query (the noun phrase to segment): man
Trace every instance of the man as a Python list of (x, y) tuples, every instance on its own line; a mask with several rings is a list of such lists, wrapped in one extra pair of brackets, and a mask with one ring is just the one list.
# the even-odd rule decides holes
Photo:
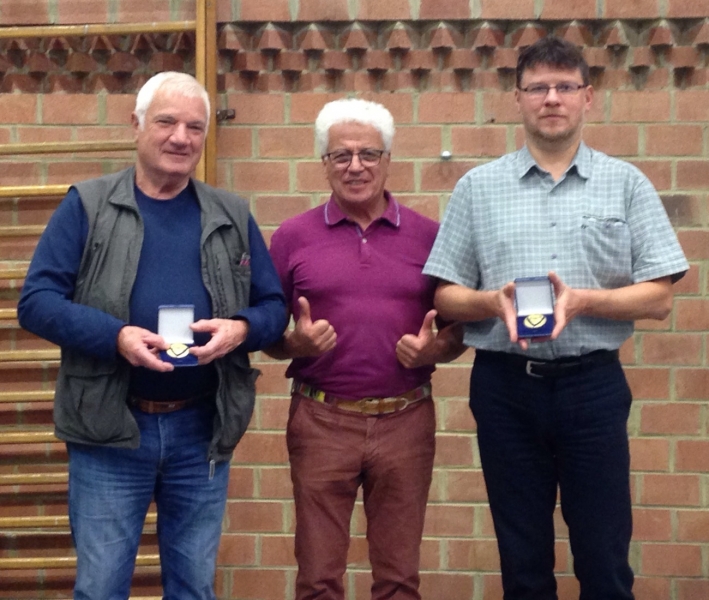
[(346, 569), (350, 521), (358, 489), (362, 485), (372, 574), (372, 600), (419, 599), (419, 551), (435, 450), (435, 415), (430, 382), (435, 362), (454, 358), (463, 351), (462, 332), (451, 325), (433, 334), (435, 282), (420, 273), (435, 237), (438, 224), (399, 204), (385, 189), (394, 129), (392, 116), (382, 105), (362, 100), (344, 99), (326, 104), (316, 119), (316, 136), (326, 177), (333, 191), (327, 203), (283, 223), (272, 238), (271, 253), (297, 324), (270, 353), (277, 358), (292, 358), (286, 375), (294, 378), (287, 436), (296, 511), (295, 552), (298, 564), (296, 600), (343, 600), (343, 576)]
[[(247, 352), (275, 343), (286, 326), (285, 299), (264, 242), (244, 200), (190, 178), (203, 150), (210, 112), (209, 99), (203, 87), (190, 75), (168, 72), (155, 75), (140, 90), (131, 119), (137, 147), (136, 167), (73, 186), (53, 215), (40, 240), (28, 272), (18, 310), (21, 326), (61, 346), (62, 359), (56, 387), (54, 412), (56, 435), (67, 442), (69, 458), (69, 514), (78, 559), (74, 598), (94, 600), (128, 598), (143, 523), (151, 500), (156, 502), (164, 597), (172, 599), (214, 599), (213, 582), (232, 451), (247, 427), (254, 405), (256, 371), (251, 370)], [(159, 306), (194, 305), (195, 322), (191, 325), (196, 345), (189, 350), (198, 366), (178, 367), (158, 353), (168, 349), (168, 342), (157, 331)]]
[[(505, 600), (555, 600), (553, 514), (559, 485), (563, 517), (568, 525), (575, 570), (584, 600), (632, 600), (633, 575), (627, 559), (632, 530), (627, 425), (631, 397), (618, 357), (618, 348), (632, 333), (635, 319), (665, 319), (672, 308), (672, 284), (689, 268), (659, 198), (648, 180), (635, 167), (587, 147), (582, 141), (582, 126), (593, 99), (588, 67), (578, 48), (555, 37), (546, 37), (521, 52), (517, 66), (516, 103), (523, 122), (526, 144), (521, 150), (469, 171), (456, 185), (425, 272), (441, 279), (435, 302), (442, 317), (465, 321), (465, 343), (477, 349), (471, 380), (470, 404), (477, 423), (480, 455), (499, 547)], [(514, 278), (548, 276), (555, 296), (553, 331), (538, 344), (520, 336), (516, 322)]]

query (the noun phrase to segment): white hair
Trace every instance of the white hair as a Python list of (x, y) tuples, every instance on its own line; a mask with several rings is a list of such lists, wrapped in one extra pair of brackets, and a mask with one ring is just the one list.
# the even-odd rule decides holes
[(145, 83), (138, 92), (134, 111), (138, 120), (140, 129), (144, 128), (146, 114), (158, 90), (177, 94), (187, 98), (200, 98), (204, 102), (206, 114), (206, 125), (209, 125), (210, 113), (210, 105), (209, 96), (204, 86), (192, 76), (186, 73), (169, 71), (156, 74)]
[(320, 111), (315, 122), (316, 139), (319, 153), (322, 157), (327, 151), (329, 142), (329, 131), (332, 126), (340, 123), (353, 122), (374, 127), (381, 135), (385, 151), (390, 152), (395, 131), (393, 118), (390, 112), (383, 105), (370, 101), (350, 98), (337, 100), (327, 103)]

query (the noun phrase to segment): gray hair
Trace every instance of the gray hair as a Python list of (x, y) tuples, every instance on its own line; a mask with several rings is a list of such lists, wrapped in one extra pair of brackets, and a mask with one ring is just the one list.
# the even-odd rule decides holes
[(316, 139), (319, 153), (322, 157), (327, 151), (329, 140), (329, 131), (332, 126), (342, 123), (351, 122), (372, 126), (381, 134), (385, 150), (390, 153), (395, 129), (392, 115), (383, 105), (370, 101), (349, 98), (337, 100), (327, 103), (321, 110), (316, 119), (315, 124)]
[(189, 98), (200, 98), (204, 102), (206, 114), (206, 125), (209, 125), (210, 113), (210, 105), (209, 96), (204, 86), (189, 74), (172, 71), (157, 73), (145, 83), (138, 92), (134, 111), (138, 120), (140, 129), (144, 128), (146, 114), (154, 98), (155, 93), (159, 90), (170, 92)]

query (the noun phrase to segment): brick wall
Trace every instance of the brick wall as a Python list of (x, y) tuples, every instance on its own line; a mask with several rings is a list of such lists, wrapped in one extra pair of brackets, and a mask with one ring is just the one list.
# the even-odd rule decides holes
[[(312, 123), (324, 101), (352, 94), (384, 103), (397, 122), (389, 187), (404, 203), (437, 219), (456, 180), (469, 168), (520, 146), (522, 133), (512, 96), (517, 49), (552, 31), (582, 46), (590, 64), (597, 98), (584, 135), (591, 146), (633, 162), (649, 176), (661, 194), (692, 268), (677, 286), (674, 312), (665, 322), (639, 322), (636, 335), (621, 348), (635, 400), (630, 419), (635, 532), (630, 559), (638, 577), (637, 596), (643, 600), (697, 600), (709, 597), (709, 360), (707, 344), (709, 325), (709, 94), (707, 58), (709, 51), (709, 0), (223, 0), (217, 3), (219, 26), (219, 108), (234, 108), (237, 118), (218, 126), (218, 183), (251, 199), (253, 211), (267, 237), (283, 219), (323, 202), (328, 190), (314, 147)], [(64, 140), (131, 139), (127, 124), (137, 88), (152, 73), (162, 68), (193, 69), (193, 36), (187, 33), (103, 37), (0, 40), (0, 143)], [(254, 419), (235, 457), (217, 582), (221, 597), (278, 600), (292, 599), (294, 564), (292, 553), (293, 510), (284, 435), (289, 394), (284, 365), (257, 353), (253, 361), (263, 372)], [(475, 442), (475, 424), (466, 405), (471, 354), (440, 368), (434, 378), (439, 424), (437, 457), (423, 544), (423, 591), (425, 599), (484, 600), (499, 598), (498, 559)], [(194, 19), (194, 0), (1, 0), (0, 26), (42, 23), (127, 22)], [(115, 170), (131, 161), (130, 152), (0, 158), (0, 185), (63, 183)], [(353, 521), (348, 583), (350, 598), (365, 598), (368, 581), (363, 512), (358, 505)], [(0, 225), (43, 224), (57, 199), (0, 200)], [(562, 519), (558, 516), (560, 599), (578, 597)], [(51, 385), (52, 370), (0, 370), (0, 385), (11, 389)], [(27, 265), (35, 238), (0, 239), (0, 269)], [(14, 330), (3, 331), (0, 346), (10, 349), (43, 347), (37, 340)], [(17, 284), (4, 282), (0, 297), (3, 306), (14, 305)], [(38, 577), (24, 571), (16, 576), (35, 585)], [(453, 153), (450, 162), (439, 159), (443, 149)], [(53, 576), (66, 587), (69, 573)]]

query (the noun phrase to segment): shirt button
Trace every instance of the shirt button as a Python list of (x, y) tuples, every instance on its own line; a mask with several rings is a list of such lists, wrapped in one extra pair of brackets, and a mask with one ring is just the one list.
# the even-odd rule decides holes
[(367, 239), (366, 238), (362, 238), (362, 243), (367, 243)]
[(556, 222), (551, 222), (551, 227), (555, 227), (556, 226)]
[(557, 254), (552, 254), (551, 257), (552, 259), (556, 259), (557, 258)]

